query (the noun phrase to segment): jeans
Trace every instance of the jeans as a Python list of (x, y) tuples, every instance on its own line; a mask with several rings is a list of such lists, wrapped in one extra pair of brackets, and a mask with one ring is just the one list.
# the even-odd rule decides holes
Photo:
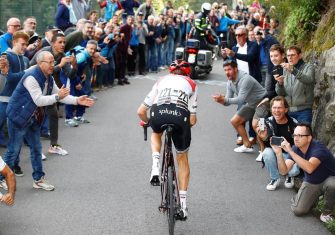
[(303, 110), (294, 112), (289, 112), (288, 115), (293, 118), (294, 118), (300, 123), (309, 123), (309, 125), (312, 121), (312, 109), (307, 109)]
[(154, 44), (150, 44), (148, 45), (147, 56), (148, 60), (147, 61), (147, 70), (156, 71), (157, 71), (157, 46), (155, 42)]
[(4, 135), (3, 129), (7, 118), (6, 113), (7, 104), (9, 104), (6, 102), (0, 102), (0, 145), (5, 145), (3, 146), (7, 145), (7, 141)]
[(261, 84), (264, 88), (266, 85), (266, 81), (271, 79), (271, 76), (268, 71), (268, 65), (262, 65), (261, 68), (261, 75), (262, 79)]
[(174, 59), (174, 39), (169, 37), (168, 38), (168, 39), (166, 43), (166, 53), (167, 57), (166, 62), (167, 64), (165, 65), (170, 65)]
[[(271, 147), (266, 147), (263, 152), (263, 157), (266, 168), (270, 175), (271, 180), (277, 180), (279, 177), (279, 172), (277, 164), (277, 158), (274, 152)], [(288, 176), (291, 177), (297, 176), (299, 174), (300, 170), (296, 163), (295, 163), (292, 168), (288, 173)], [(283, 156), (285, 160), (289, 157), (288, 153), (283, 153)]]
[(49, 122), (48, 115), (45, 115), (43, 121), (41, 125), (41, 129), (40, 130), (41, 135), (48, 135), (49, 133), (49, 129), (48, 125), (49, 127)]
[[(10, 120), (8, 120), (8, 126), (9, 140), (6, 152), (3, 159), (11, 169), (13, 169), (17, 156), (19, 155), (23, 139), (25, 136), (27, 142), (30, 149), (30, 154), (31, 162), (33, 170), (32, 176), (35, 181), (39, 180), (46, 174), (43, 172), (42, 161), (42, 157), (41, 153), (42, 149), (40, 138), (40, 126), (33, 117), (25, 128), (20, 128), (16, 127), (14, 123)], [(0, 179), (3, 180), (3, 176), (1, 174)]]

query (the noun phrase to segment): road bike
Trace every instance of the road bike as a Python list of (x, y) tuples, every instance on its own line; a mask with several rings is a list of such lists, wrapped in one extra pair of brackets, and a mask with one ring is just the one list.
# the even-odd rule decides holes
[[(174, 234), (174, 230), (175, 224), (176, 219), (181, 220), (185, 220), (183, 215), (183, 211), (181, 210), (178, 183), (175, 166), (173, 154), (172, 149), (172, 136), (174, 125), (172, 124), (167, 124), (162, 127), (165, 131), (165, 139), (164, 143), (162, 164), (161, 171), (160, 181), (161, 191), (161, 203), (159, 207), (159, 211), (167, 215), (169, 230), (169, 234), (172, 235)], [(148, 124), (144, 124), (146, 125), (142, 125), (144, 129), (144, 140), (147, 140), (147, 130)]]

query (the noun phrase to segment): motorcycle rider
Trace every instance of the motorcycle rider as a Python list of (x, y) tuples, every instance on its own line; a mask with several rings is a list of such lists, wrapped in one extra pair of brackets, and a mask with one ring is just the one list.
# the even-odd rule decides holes
[[(210, 50), (212, 51), (214, 45), (210, 45), (215, 41), (216, 41), (216, 35), (210, 35), (214, 33), (211, 29), (210, 24), (208, 17), (209, 13), (211, 10), (211, 4), (207, 2), (206, 2), (201, 5), (201, 13), (198, 14), (195, 20), (195, 30), (194, 37), (200, 41), (200, 49)], [(211, 38), (212, 43), (208, 42), (209, 38)]]

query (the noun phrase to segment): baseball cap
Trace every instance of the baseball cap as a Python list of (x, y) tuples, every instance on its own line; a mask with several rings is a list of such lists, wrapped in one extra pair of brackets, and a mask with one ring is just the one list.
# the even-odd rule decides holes
[(53, 25), (49, 25), (48, 27), (47, 25), (46, 32), (49, 31), (60, 31), (60, 29)]

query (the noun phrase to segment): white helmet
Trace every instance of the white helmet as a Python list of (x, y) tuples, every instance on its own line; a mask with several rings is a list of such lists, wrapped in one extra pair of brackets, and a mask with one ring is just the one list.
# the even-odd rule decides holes
[(211, 9), (211, 4), (207, 2), (203, 3), (201, 7), (201, 11), (204, 13), (206, 10), (207, 14)]

